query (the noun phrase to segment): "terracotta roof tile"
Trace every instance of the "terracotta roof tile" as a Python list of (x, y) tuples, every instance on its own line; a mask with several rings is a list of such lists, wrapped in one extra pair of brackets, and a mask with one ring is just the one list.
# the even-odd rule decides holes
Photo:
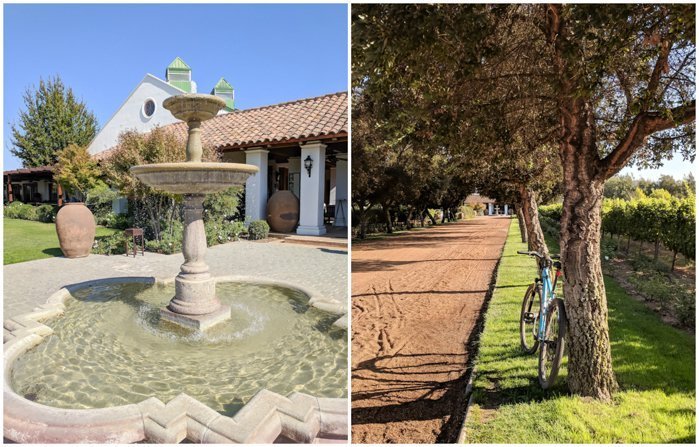
[[(282, 143), (286, 141), (292, 141), (317, 139), (322, 140), (339, 136), (347, 136), (348, 128), (348, 107), (347, 92), (339, 92), (318, 97), (303, 99), (269, 106), (237, 111), (215, 117), (202, 123), (202, 143), (218, 149), (228, 149), (261, 145)], [(187, 127), (183, 121), (164, 127), (171, 130), (183, 139), (187, 137)], [(106, 157), (116, 148), (112, 148), (95, 155), (99, 160)]]
[(46, 174), (54, 172), (54, 166), (40, 166), (42, 167), (21, 168), (14, 170), (4, 171), (2, 175), (6, 175), (39, 174)]

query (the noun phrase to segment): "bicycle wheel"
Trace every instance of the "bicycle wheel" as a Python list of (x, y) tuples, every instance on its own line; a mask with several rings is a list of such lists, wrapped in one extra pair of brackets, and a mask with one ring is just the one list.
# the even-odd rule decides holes
[(539, 382), (543, 389), (548, 389), (553, 386), (557, 377), (563, 358), (565, 347), (565, 336), (567, 328), (567, 319), (564, 304), (561, 299), (557, 298), (549, 304), (546, 318), (545, 335), (539, 354)]
[(520, 336), (521, 346), (524, 352), (528, 354), (532, 354), (536, 352), (539, 344), (538, 336), (538, 332), (541, 304), (541, 296), (540, 289), (535, 284), (531, 284), (526, 291), (522, 304), (520, 319)]

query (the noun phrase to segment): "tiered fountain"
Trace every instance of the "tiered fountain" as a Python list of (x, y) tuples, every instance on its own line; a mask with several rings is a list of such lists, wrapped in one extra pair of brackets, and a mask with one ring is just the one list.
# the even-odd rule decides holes
[(183, 253), (185, 261), (176, 280), (176, 294), (167, 307), (161, 310), (161, 319), (197, 330), (205, 330), (231, 317), (230, 306), (222, 305), (216, 296), (215, 281), (209, 273), (209, 268), (204, 259), (207, 248), (203, 214), (203, 203), (206, 194), (212, 194), (244, 183), (248, 176), (257, 172), (258, 168), (253, 165), (229, 163), (202, 163), (201, 123), (215, 116), (225, 105), (225, 101), (213, 95), (188, 94), (170, 97), (162, 105), (177, 118), (186, 122), (188, 126), (188, 139), (186, 149), (186, 161), (182, 163), (166, 163), (135, 166), (130, 169), (140, 180), (157, 190), (165, 192), (185, 195), (185, 224), (183, 240)]
[(18, 443), (122, 443), (143, 441), (177, 443), (187, 439), (194, 442), (228, 443), (315, 442), (347, 441), (348, 430), (346, 390), (346, 331), (333, 327), (344, 307), (339, 303), (293, 284), (258, 276), (219, 278), (218, 288), (204, 259), (207, 248), (202, 206), (205, 196), (243, 183), (258, 168), (243, 164), (202, 162), (200, 123), (215, 116), (225, 101), (210, 95), (189, 94), (168, 98), (162, 105), (187, 123), (189, 130), (185, 162), (134, 166), (131, 171), (142, 181), (158, 190), (185, 196), (184, 260), (172, 291), (171, 281), (145, 277), (100, 279), (63, 288), (32, 312), (5, 320), (4, 369), (4, 436)]

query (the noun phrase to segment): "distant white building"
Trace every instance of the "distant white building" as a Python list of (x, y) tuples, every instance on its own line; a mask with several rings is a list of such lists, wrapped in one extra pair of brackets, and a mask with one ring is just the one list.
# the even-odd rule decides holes
[(479, 205), (484, 206), (484, 215), (508, 215), (512, 214), (512, 207), (508, 204), (498, 203), (497, 201), (486, 196), (483, 196), (476, 192), (467, 196), (463, 203), (464, 205), (468, 205), (472, 207)]

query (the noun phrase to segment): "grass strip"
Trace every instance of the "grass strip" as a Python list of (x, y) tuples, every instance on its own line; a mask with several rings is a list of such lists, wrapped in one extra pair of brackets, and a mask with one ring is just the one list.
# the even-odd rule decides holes
[[(586, 398), (569, 395), (566, 384), (567, 368), (565, 362), (555, 388), (547, 393), (540, 389), (537, 379), (537, 355), (522, 355), (519, 344), (519, 313), (524, 292), (536, 275), (536, 265), (530, 257), (515, 254), (517, 250), (526, 249), (519, 236), (517, 221), (513, 219), (499, 268), (495, 289), (486, 315), (476, 368), (473, 404), (469, 412), (466, 428), (467, 443), (695, 443), (695, 340), (693, 336), (663, 323), (657, 315), (627, 295), (615, 281), (605, 276), (609, 313), (609, 321), (614, 371), (621, 388), (615, 395), (612, 403), (606, 404)], [(555, 253), (558, 249), (556, 242), (548, 239), (549, 248)]]

